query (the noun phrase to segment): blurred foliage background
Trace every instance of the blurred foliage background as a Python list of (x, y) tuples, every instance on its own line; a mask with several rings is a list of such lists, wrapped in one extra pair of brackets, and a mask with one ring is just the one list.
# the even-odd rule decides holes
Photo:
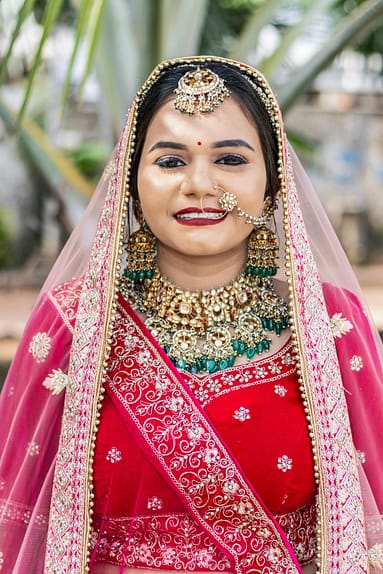
[[(195, 54), (213, 54), (231, 57), (255, 65), (265, 73), (277, 93), (284, 112), (289, 115), (305, 96), (316, 93), (315, 83), (323, 72), (329, 69), (349, 51), (360, 54), (365, 66), (378, 77), (382, 76), (383, 34), (383, 0), (44, 0), (0, 0), (0, 117), (2, 121), (0, 137), (4, 161), (19, 178), (0, 176), (0, 269), (29, 264), (32, 269), (45, 256), (53, 258), (80, 216), (121, 129), (128, 106), (135, 92), (152, 69), (162, 59)], [(302, 153), (308, 157), (315, 151), (315, 141), (291, 124), (288, 135)]]

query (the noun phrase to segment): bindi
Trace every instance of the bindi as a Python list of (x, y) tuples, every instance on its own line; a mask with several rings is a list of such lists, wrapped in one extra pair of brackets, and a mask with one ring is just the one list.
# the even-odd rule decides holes
[(202, 146), (202, 142), (201, 141), (197, 141), (197, 145), (200, 146)]

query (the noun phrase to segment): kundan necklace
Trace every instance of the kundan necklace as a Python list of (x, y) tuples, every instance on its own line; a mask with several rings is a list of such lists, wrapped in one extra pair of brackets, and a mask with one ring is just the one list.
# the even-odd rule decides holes
[(182, 290), (160, 274), (157, 268), (153, 277), (140, 283), (125, 279), (121, 287), (122, 293), (133, 307), (146, 315), (146, 325), (177, 368), (195, 373), (206, 371), (212, 373), (233, 366), (236, 356), (245, 355), (250, 359), (270, 348), (270, 341), (267, 332), (275, 332), (278, 336), (289, 324), (287, 303), (275, 292), (271, 278), (254, 277), (243, 272), (229, 285), (215, 289), (195, 291)]

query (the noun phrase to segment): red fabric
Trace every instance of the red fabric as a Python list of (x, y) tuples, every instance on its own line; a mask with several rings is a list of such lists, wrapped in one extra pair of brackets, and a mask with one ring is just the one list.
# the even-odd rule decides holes
[[(274, 515), (284, 515), (313, 504), (316, 491), (313, 475), (313, 463), (306, 419), (299, 390), (291, 343), (289, 340), (282, 348), (270, 357), (228, 369), (222, 372), (204, 377), (184, 373), (185, 382), (189, 385), (214, 426), (264, 503)], [(106, 539), (98, 547), (98, 560), (102, 559), (103, 548), (108, 548), (106, 561), (111, 561), (110, 548), (114, 541), (119, 549), (129, 537), (141, 541), (121, 552), (130, 558), (129, 566), (149, 565), (156, 551), (152, 543), (143, 542), (151, 531), (150, 540), (159, 539), (166, 531), (169, 536), (169, 517), (173, 517), (175, 529), (173, 539), (179, 538), (181, 516), (188, 521), (187, 510), (168, 484), (137, 444), (121, 411), (114, 403), (114, 396), (107, 391), (102, 408), (102, 415), (97, 437), (94, 464), (95, 512), (95, 528), (101, 530)], [(181, 568), (218, 570), (229, 566), (221, 554), (209, 547), (209, 565), (183, 561)], [(209, 540), (193, 522), (194, 537), (193, 548), (201, 553), (209, 546)], [(141, 556), (142, 544), (149, 554), (143, 562)], [(157, 567), (166, 567), (166, 563), (157, 563)], [(159, 522), (154, 528), (151, 519)], [(303, 530), (307, 531), (310, 525), (305, 524)], [(131, 558), (135, 552), (138, 559)]]

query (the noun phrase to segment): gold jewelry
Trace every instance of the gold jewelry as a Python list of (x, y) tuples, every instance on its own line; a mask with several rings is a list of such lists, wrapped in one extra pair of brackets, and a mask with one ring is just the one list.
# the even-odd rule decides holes
[(127, 261), (124, 276), (133, 281), (143, 282), (146, 279), (150, 279), (154, 274), (155, 265), (156, 245), (155, 237), (147, 226), (145, 221), (138, 201), (135, 201), (134, 208), (135, 215), (140, 227), (136, 232), (132, 233), (129, 239), (127, 247)]
[(230, 92), (226, 87), (223, 79), (209, 69), (198, 66), (195, 70), (189, 71), (181, 77), (178, 83), (178, 87), (174, 90), (175, 95), (175, 108), (183, 113), (194, 114), (200, 114), (213, 112), (215, 108), (221, 104), (225, 98), (230, 96)]
[(265, 198), (263, 209), (261, 216), (254, 216), (249, 214), (244, 211), (239, 207), (237, 198), (235, 194), (222, 190), (223, 192), (221, 196), (218, 201), (220, 205), (227, 213), (231, 213), (235, 209), (237, 209), (237, 212), (240, 217), (245, 217), (246, 223), (256, 226), (265, 225), (268, 221), (270, 217), (272, 212), (276, 208), (273, 205), (272, 199), (269, 197)]
[(270, 340), (266, 331), (275, 331), (278, 335), (288, 324), (288, 308), (284, 300), (275, 293), (271, 279), (266, 288), (263, 279), (242, 273), (229, 285), (212, 290), (184, 291), (165, 279), (157, 269), (153, 278), (139, 285), (126, 281), (122, 286), (122, 292), (132, 306), (146, 315), (146, 325), (171, 359), (178, 368), (197, 373), (202, 371), (215, 372), (233, 365), (236, 357), (245, 354), (250, 359), (270, 348)]
[(250, 275), (262, 277), (268, 277), (276, 275), (277, 271), (276, 260), (278, 249), (275, 233), (265, 225), (260, 225), (254, 229), (250, 235), (248, 243), (248, 258), (247, 262), (246, 273)]

